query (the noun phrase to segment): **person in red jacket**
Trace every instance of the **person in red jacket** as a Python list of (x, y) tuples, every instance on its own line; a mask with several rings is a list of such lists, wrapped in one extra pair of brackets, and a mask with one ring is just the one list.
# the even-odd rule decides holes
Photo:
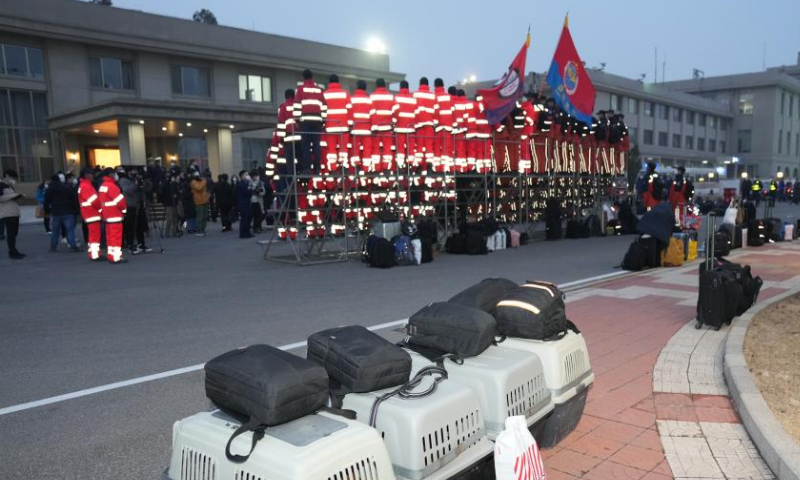
[(395, 126), (394, 130), (396, 134), (397, 150), (396, 160), (399, 168), (404, 168), (406, 161), (411, 162), (415, 154), (416, 113), (417, 109), (417, 103), (415, 98), (409, 91), (409, 85), (407, 81), (403, 80), (400, 84), (400, 89), (395, 98), (395, 102), (393, 108), (395, 122)]
[(326, 170), (330, 172), (337, 171), (342, 164), (346, 166), (350, 142), (349, 133), (352, 123), (352, 105), (349, 92), (341, 87), (338, 75), (330, 75), (328, 86), (323, 95), (326, 107), (324, 114), (325, 118), (325, 135), (323, 141), (325, 148)]
[(490, 147), (491, 129), (485, 114), (485, 107), (482, 96), (476, 94), (470, 116), (467, 136), (468, 142), (468, 162), (474, 162), (475, 170), (479, 173), (487, 173), (491, 171)]
[(421, 77), (418, 90), (413, 95), (417, 103), (416, 116), (415, 158), (414, 167), (420, 166), (424, 170), (426, 167), (426, 162), (431, 160), (434, 155), (434, 119), (436, 100), (436, 95), (430, 91), (428, 78)]
[(124, 263), (128, 261), (122, 258), (122, 242), (123, 224), (124, 216), (127, 210), (127, 204), (117, 184), (118, 176), (111, 168), (106, 168), (103, 173), (103, 182), (99, 189), (99, 200), (102, 210), (102, 219), (106, 225), (107, 258), (110, 263)]
[(452, 142), (453, 120), (453, 103), (451, 94), (444, 90), (444, 81), (440, 78), (436, 78), (434, 84), (434, 92), (436, 96), (436, 103), (434, 107), (435, 129), (435, 141), (434, 170), (438, 172), (448, 172), (452, 170), (452, 164), (453, 146)]
[(532, 162), (532, 146), (531, 141), (538, 119), (538, 113), (535, 109), (529, 95), (529, 98), (525, 98), (521, 104), (521, 108), (524, 113), (524, 125), (521, 132), (521, 152), (519, 168), (520, 173), (528, 174), (532, 172), (533, 167)]
[(81, 172), (81, 177), (78, 190), (78, 197), (80, 205), (80, 210), (83, 222), (87, 227), (87, 236), (88, 252), (90, 260), (97, 261), (101, 259), (100, 254), (101, 228), (101, 212), (102, 208), (98, 193), (92, 182), (94, 176), (92, 170), (84, 168)]
[(353, 123), (350, 133), (352, 150), (350, 156), (350, 164), (351, 168), (361, 167), (363, 171), (369, 171), (373, 169), (371, 158), (372, 152), (372, 118), (373, 110), (372, 101), (369, 95), (366, 91), (367, 85), (364, 80), (357, 80), (356, 89), (351, 99)]
[(300, 160), (299, 164), (301, 173), (319, 172), (321, 160), (321, 138), (323, 127), (323, 112), (325, 108), (324, 98), (322, 89), (313, 80), (313, 73), (307, 69), (303, 71), (303, 83), (297, 88), (294, 99), (293, 117), (298, 122), (301, 145)]
[(373, 111), (372, 120), (372, 161), (377, 171), (388, 170), (393, 168), (395, 147), (393, 130), (394, 124), (393, 112), (394, 102), (394, 97), (386, 88), (386, 83), (384, 79), (380, 78), (376, 80), (376, 88), (370, 96)]
[[(459, 173), (465, 173), (468, 169), (466, 135), (468, 128), (469, 111), (471, 104), (467, 98), (464, 89), (458, 89), (453, 99), (453, 135), (455, 147), (455, 171)], [(456, 88), (450, 87), (454, 90)]]
[(273, 164), (267, 166), (267, 170), (274, 172), (271, 177), (275, 180), (278, 180), (278, 190), (282, 192), (287, 180), (279, 178), (283, 175), (287, 174), (293, 174), (296, 161), (297, 146), (301, 137), (296, 132), (295, 123), (295, 119), (293, 115), (295, 93), (293, 89), (287, 89), (285, 92), (285, 101), (279, 106), (277, 118), (277, 125), (273, 139), (273, 143), (270, 155), (267, 160)]

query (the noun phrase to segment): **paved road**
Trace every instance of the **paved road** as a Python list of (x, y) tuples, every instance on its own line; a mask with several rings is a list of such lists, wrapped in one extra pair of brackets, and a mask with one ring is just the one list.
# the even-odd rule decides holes
[[(89, 264), (80, 253), (46, 253), (48, 238), (38, 225), (23, 226), (19, 245), (30, 257), (19, 263), (0, 257), (0, 409), (67, 393), (201, 363), (229, 349), (252, 343), (283, 345), (304, 340), (312, 331), (343, 324), (372, 325), (405, 318), (430, 301), (442, 300), (487, 276), (503, 276), (519, 281), (535, 277), (563, 283), (615, 271), (632, 237), (614, 237), (541, 243), (479, 257), (442, 255), (432, 264), (386, 270), (368, 269), (361, 262), (301, 267), (262, 261), (256, 244), (215, 232), (205, 238), (188, 237), (163, 241), (167, 253), (137, 256), (127, 265)], [(155, 478), (169, 460), (172, 422), (206, 408), (201, 372), (193, 372), (0, 416), (0, 479), (138, 479)]]

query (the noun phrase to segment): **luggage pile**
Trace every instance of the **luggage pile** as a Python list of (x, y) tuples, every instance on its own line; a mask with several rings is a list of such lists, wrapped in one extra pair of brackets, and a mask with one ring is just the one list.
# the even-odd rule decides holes
[(432, 262), (434, 258), (434, 253), (438, 238), (436, 223), (432, 221), (422, 221), (418, 225), (408, 221), (401, 223), (397, 220), (376, 222), (374, 228), (374, 233), (367, 238), (363, 246), (361, 255), (362, 261), (371, 267), (382, 268), (390, 268), (396, 266), (409, 266)]
[(528, 234), (519, 232), (509, 225), (500, 224), (494, 220), (488, 219), (478, 223), (465, 223), (460, 226), (458, 231), (446, 239), (445, 249), (447, 253), (454, 254), (483, 255), (495, 251), (518, 247), (527, 243)]
[(742, 266), (724, 259), (716, 249), (718, 232), (715, 228), (715, 217), (712, 213), (709, 217), (709, 227), (707, 231), (706, 246), (706, 259), (700, 266), (699, 287), (697, 309), (697, 319), (696, 328), (700, 329), (704, 324), (710, 326), (718, 331), (724, 324), (731, 325), (733, 318), (746, 312), (757, 300), (763, 281), (759, 276), (753, 277), (750, 266)]
[(521, 285), (506, 279), (487, 279), (442, 302), (427, 305), (409, 318), (404, 340), (395, 345), (362, 326), (344, 326), (311, 334), (305, 359), (266, 345), (256, 345), (224, 353), (205, 365), (206, 394), (216, 408), (176, 422), (173, 428), (173, 454), (164, 479), (234, 480), (249, 479), (333, 479), (410, 480), (491, 477), (494, 444), (509, 418), (524, 423), (542, 448), (552, 447), (578, 425), (593, 377), (585, 341), (576, 327), (567, 319), (563, 293), (553, 283), (529, 281)]

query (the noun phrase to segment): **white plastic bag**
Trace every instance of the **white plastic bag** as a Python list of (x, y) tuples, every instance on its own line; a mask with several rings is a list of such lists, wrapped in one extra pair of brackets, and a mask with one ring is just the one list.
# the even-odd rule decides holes
[(421, 264), (422, 256), (422, 245), (420, 239), (412, 239), (411, 242), (415, 259), (416, 264), (419, 265)]
[(730, 206), (726, 210), (722, 221), (722, 225), (730, 224), (735, 226), (738, 213), (738, 209), (735, 200), (732, 200)]
[(499, 434), (496, 440), (494, 453), (496, 480), (545, 480), (546, 476), (543, 464), (536, 441), (528, 430), (526, 421), (524, 416), (514, 416), (506, 418), (504, 431)]

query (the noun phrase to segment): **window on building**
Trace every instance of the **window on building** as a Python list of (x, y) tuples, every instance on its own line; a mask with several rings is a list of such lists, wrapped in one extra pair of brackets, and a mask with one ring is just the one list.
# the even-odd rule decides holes
[(263, 102), (272, 102), (272, 95), (271, 78), (257, 75), (247, 75), (239, 74), (239, 99), (244, 101)]
[(686, 111), (685, 120), (686, 123), (690, 125), (694, 125), (695, 116), (695, 112), (691, 111)]
[(668, 136), (667, 132), (658, 132), (658, 145), (663, 147), (667, 147), (668, 145)]
[(644, 133), (643, 142), (646, 145), (653, 145), (653, 134), (654, 134), (653, 130), (644, 129)]
[(18, 171), (22, 182), (39, 182), (53, 173), (53, 159), (49, 132), (46, 121), (47, 113), (46, 97), (44, 93), (15, 90), (0, 89), (0, 157), (3, 169), (14, 169)]
[(708, 121), (707, 125), (709, 128), (716, 129), (717, 125), (717, 117), (713, 116), (708, 116)]
[(654, 106), (653, 102), (648, 101), (644, 101), (644, 115), (649, 117), (653, 117), (654, 115)]
[(720, 141), (720, 153), (726, 153), (726, 142), (724, 141)]
[(682, 122), (683, 110), (679, 108), (673, 108), (673, 121), (678, 122)]
[(688, 149), (694, 149), (694, 137), (692, 136), (686, 136), (685, 139), (685, 148)]
[(39, 79), (44, 79), (44, 69), (42, 53), (41, 49), (13, 45), (5, 44), (0, 44), (0, 75), (11, 75)]
[(672, 137), (672, 147), (675, 148), (681, 148), (681, 135), (679, 134), (673, 134)]
[(638, 114), (639, 106), (639, 102), (637, 99), (628, 97), (627, 100), (628, 113), (637, 114)]
[(659, 104), (656, 105), (657, 118), (665, 120), (669, 120), (669, 107), (665, 105)]
[(739, 96), (739, 105), (738, 109), (740, 114), (751, 115), (753, 114), (754, 104), (754, 97), (752, 93), (741, 93)]
[(728, 129), (728, 120), (724, 119), (720, 119), (719, 121), (720, 129), (723, 131), (727, 131)]
[(269, 150), (269, 144), (268, 140), (261, 138), (256, 138), (242, 137), (242, 152), (243, 168), (248, 169), (252, 168), (253, 165), (261, 165)]
[(705, 138), (698, 138), (697, 141), (697, 150), (702, 151), (706, 150), (705, 149)]
[(621, 100), (619, 96), (615, 94), (610, 94), (610, 101), (609, 108), (613, 109), (614, 110), (618, 111), (621, 109), (617, 106), (621, 105)]
[(708, 142), (708, 151), (711, 152), (716, 152), (716, 140), (712, 139), (709, 139)]
[(780, 114), (782, 115), (784, 114), (785, 98), (786, 96), (784, 91), (782, 91), (781, 94), (780, 110)]
[(737, 140), (737, 149), (738, 153), (751, 153), (751, 142), (752, 130), (739, 130)]
[(638, 129), (635, 127), (629, 127), (629, 134), (630, 140), (635, 144), (638, 140)]
[(90, 69), (90, 83), (92, 87), (117, 90), (133, 90), (134, 86), (134, 75), (133, 62), (111, 57), (89, 57)]
[(210, 97), (209, 72), (208, 68), (200, 67), (174, 65), (171, 67), (172, 85), (173, 94)]
[(790, 155), (791, 153), (791, 132), (786, 131), (786, 145), (787, 145), (786, 149), (787, 155)]
[(706, 123), (707, 118), (706, 114), (702, 113), (698, 113), (697, 116), (697, 125), (701, 127), (705, 127), (707, 122)]
[(781, 154), (783, 149), (783, 130), (779, 130), (778, 141), (778, 154)]

